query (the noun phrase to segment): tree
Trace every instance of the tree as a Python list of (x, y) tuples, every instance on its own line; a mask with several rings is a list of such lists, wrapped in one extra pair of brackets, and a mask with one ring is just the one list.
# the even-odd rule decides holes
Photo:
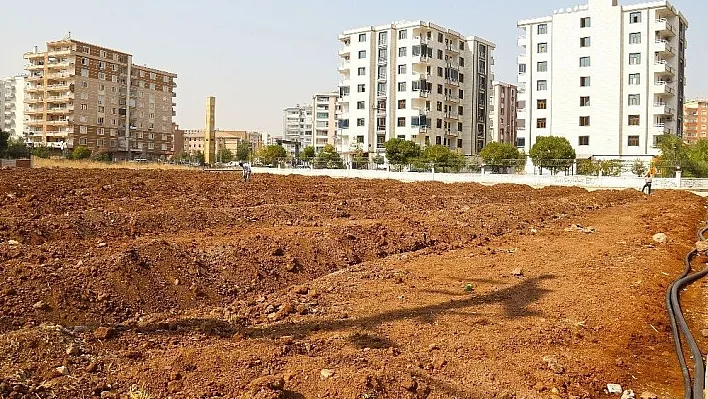
[(392, 138), (385, 143), (385, 152), (390, 164), (397, 166), (399, 170), (405, 165), (410, 163), (414, 159), (420, 156), (420, 146), (414, 142), (396, 138)]
[(427, 146), (423, 151), (420, 158), (417, 160), (416, 164), (424, 169), (431, 167), (438, 171), (445, 172), (450, 171), (459, 172), (464, 165), (464, 158), (462, 155), (450, 150), (449, 148), (442, 145)]
[(111, 162), (112, 158), (110, 153), (104, 151), (95, 154), (90, 158), (94, 161), (103, 162)]
[(84, 159), (88, 159), (91, 155), (91, 150), (84, 146), (78, 146), (74, 148), (74, 149), (71, 156), (73, 159), (79, 160)]
[(645, 163), (640, 159), (636, 159), (633, 163), (631, 167), (631, 172), (637, 176), (640, 177), (644, 176), (647, 172), (647, 167)]
[(385, 160), (384, 156), (377, 154), (372, 159), (372, 161), (377, 167), (384, 164)]
[(258, 154), (258, 158), (260, 159), (263, 164), (267, 165), (276, 166), (279, 159), (286, 158), (287, 156), (286, 150), (281, 146), (277, 145), (269, 145), (261, 148)]
[(517, 166), (519, 160), (523, 159), (521, 154), (515, 146), (509, 143), (505, 143), (491, 142), (484, 147), (480, 152), (479, 155), (487, 165), (492, 167), (493, 171), (499, 172), (501, 168), (507, 169), (507, 167), (513, 166)]
[(216, 155), (216, 159), (220, 162), (224, 163), (228, 163), (232, 161), (234, 159), (234, 155), (232, 151), (231, 150), (227, 148), (222, 146), (223, 147), (220, 147)]
[(356, 150), (353, 152), (352, 167), (354, 169), (366, 169), (368, 165), (368, 160), (364, 155), (364, 151), (360, 148)]
[(550, 170), (552, 174), (556, 174), (559, 170), (567, 170), (572, 164), (576, 156), (575, 151), (566, 138), (555, 136), (539, 136), (531, 149), (529, 154), (535, 166), (539, 168), (541, 172), (544, 168)]
[(327, 144), (317, 155), (315, 159), (315, 163), (316, 167), (320, 168), (331, 169), (343, 169), (344, 165), (341, 157), (336, 151), (335, 147), (331, 144)]
[(11, 159), (15, 159), (30, 158), (31, 152), (28, 146), (23, 140), (15, 138), (10, 138), (7, 142), (3, 157)]
[(203, 152), (199, 150), (195, 151), (197, 152), (194, 152), (191, 158), (193, 158), (195, 163), (196, 163), (201, 166), (203, 166), (205, 163), (205, 156)]
[(38, 146), (33, 148), (32, 153), (33, 155), (40, 158), (47, 159), (51, 156), (51, 151), (49, 147), (42, 145), (43, 146)]
[(251, 143), (246, 141), (242, 141), (238, 143), (235, 156), (237, 161), (248, 161), (250, 158), (252, 152)]
[(300, 159), (304, 161), (311, 160), (316, 156), (315, 152), (315, 148), (312, 146), (305, 146), (300, 153)]
[(9, 132), (5, 132), (0, 129), (0, 157), (4, 156), (4, 154), (8, 146), (8, 143), (10, 135)]

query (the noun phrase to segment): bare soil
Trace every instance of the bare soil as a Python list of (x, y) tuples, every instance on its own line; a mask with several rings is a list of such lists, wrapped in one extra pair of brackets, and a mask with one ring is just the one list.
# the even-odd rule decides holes
[[(617, 383), (638, 393), (650, 391), (662, 398), (680, 397), (681, 381), (664, 307), (664, 290), (682, 268), (682, 260), (705, 216), (704, 200), (685, 192), (660, 191), (648, 198), (634, 190), (589, 192), (578, 188), (533, 189), (526, 186), (424, 183), (257, 175), (246, 186), (237, 174), (177, 171), (38, 169), (0, 171), (0, 384), (0, 398), (124, 398), (132, 388), (159, 398), (605, 398), (606, 383)], [(684, 306), (700, 340), (706, 298), (695, 288), (686, 292)], [(659, 231), (669, 235), (667, 244), (653, 244), (651, 236)], [(567, 228), (574, 224), (594, 227), (586, 232)]]

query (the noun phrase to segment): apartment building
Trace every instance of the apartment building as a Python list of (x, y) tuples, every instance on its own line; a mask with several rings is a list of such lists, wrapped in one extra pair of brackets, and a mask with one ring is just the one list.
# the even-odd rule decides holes
[(492, 72), (494, 43), (477, 37), (466, 37), (456, 31), (424, 21), (403, 21), (385, 25), (347, 30), (338, 36), (343, 45), (339, 52), (342, 62), (339, 68), (341, 79), (339, 84), (341, 109), (338, 122), (338, 144), (340, 152), (347, 154), (358, 148), (369, 154), (384, 152), (384, 143), (391, 138), (400, 138), (414, 141), (422, 145), (443, 145), (467, 155), (479, 152), (490, 139), (490, 123), (488, 111), (488, 99), (494, 77)]
[(490, 132), (492, 141), (516, 145), (517, 141), (516, 129), (517, 99), (517, 87), (511, 84), (495, 81), (492, 85), (492, 94), (490, 98), (489, 114), (491, 119)]
[(706, 99), (689, 100), (684, 104), (683, 113), (684, 118), (683, 122), (684, 136), (684, 141), (690, 143), (694, 143), (699, 140), (708, 140), (708, 100)]
[[(239, 145), (245, 143), (250, 144), (251, 148), (255, 153), (262, 145), (262, 134), (258, 132), (239, 130), (221, 130), (217, 129), (215, 132), (215, 147), (218, 152), (218, 148), (227, 148), (235, 154)], [(205, 152), (204, 129), (192, 129), (190, 130), (182, 130), (182, 136), (183, 144), (182, 151), (189, 153), (194, 153), (198, 151)]]
[(24, 130), (25, 126), (24, 120), (25, 116), (24, 109), (24, 95), (25, 77), (21, 75), (7, 78), (0, 80), (0, 130), (8, 132), (12, 138), (24, 140), (25, 138)]
[(95, 153), (104, 152), (110, 153), (115, 158), (163, 158), (171, 154), (172, 142), (172, 122), (176, 83), (176, 74), (134, 64), (131, 54), (76, 40), (69, 36), (61, 40), (46, 42), (47, 50), (41, 53), (37, 48), (23, 56), (30, 62), (26, 68), (29, 74), (25, 91), (26, 113), (29, 139), (33, 144), (70, 150), (77, 146), (86, 146)]
[(294, 142), (298, 144), (300, 149), (313, 145), (313, 104), (304, 104), (306, 105), (297, 104), (296, 106), (284, 108), (283, 133), (282, 139), (284, 140), (283, 146), (289, 153), (294, 154), (296, 151)]
[(312, 142), (317, 153), (325, 146), (329, 144), (334, 145), (337, 135), (337, 124), (338, 102), (339, 94), (336, 92), (332, 93), (320, 93), (313, 95), (313, 137)]
[(685, 58), (687, 21), (679, 10), (666, 1), (620, 6), (616, 0), (589, 0), (587, 4), (554, 11), (552, 16), (519, 21), (517, 26), (525, 32), (517, 41), (524, 53), (518, 57), (519, 105), (517, 121), (518, 145), (528, 152), (538, 136), (556, 135), (566, 137), (576, 150), (579, 157), (594, 156), (635, 157), (657, 155), (656, 143), (666, 134), (682, 135), (685, 74)]

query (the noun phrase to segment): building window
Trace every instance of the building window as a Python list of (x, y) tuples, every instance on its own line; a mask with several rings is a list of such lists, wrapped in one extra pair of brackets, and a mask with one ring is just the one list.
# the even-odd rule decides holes
[(443, 39), (444, 37), (442, 33), (438, 33), (438, 41), (439, 43), (443, 43)]
[(580, 86), (583, 87), (589, 87), (590, 85), (590, 77), (580, 77)]
[(363, 101), (358, 101), (357, 104), (357, 109), (361, 110), (365, 109), (365, 102)]
[(582, 96), (584, 97), (580, 97), (580, 105), (581, 107), (590, 106), (590, 97), (588, 96)]
[(366, 42), (366, 34), (359, 34), (358, 39), (359, 42)]
[(87, 138), (80, 138), (79, 140), (79, 144), (82, 145), (86, 146), (88, 144), (87, 142)]
[(590, 117), (588, 116), (580, 116), (579, 119), (579, 126), (590, 126)]
[(526, 64), (519, 64), (518, 66), (519, 74), (525, 74), (526, 72)]
[(538, 43), (537, 48), (537, 52), (540, 53), (547, 53), (547, 49), (548, 49), (547, 43)]
[(442, 112), (443, 110), (443, 103), (439, 101), (438, 101), (436, 105), (436, 107), (437, 111), (438, 111)]
[(459, 60), (459, 65), (460, 67), (464, 67), (465, 65), (465, 59), (462, 57), (460, 57)]
[(580, 67), (589, 67), (590, 65), (590, 57), (580, 57), (579, 63)]
[(404, 63), (404, 65), (398, 65), (398, 74), (406, 74), (407, 72), (407, 67)]
[(630, 33), (629, 36), (629, 43), (632, 44), (641, 44), (641, 33), (637, 32), (638, 33)]
[(628, 146), (633, 147), (638, 147), (639, 145), (639, 136), (628, 136)]
[(398, 117), (397, 120), (397, 126), (400, 127), (405, 127), (406, 125), (406, 118), (404, 117)]
[(629, 85), (639, 85), (640, 83), (640, 74), (638, 73), (634, 74), (630, 74), (629, 77)]
[(437, 93), (439, 94), (443, 94), (443, 86), (440, 84), (438, 84), (437, 87)]
[(443, 58), (443, 51), (441, 50), (437, 50), (437, 58), (440, 60), (444, 59)]
[(103, 128), (97, 128), (97, 135), (104, 135), (105, 133), (105, 129)]
[(464, 99), (464, 90), (462, 89), (458, 89), (458, 98), (460, 99)]
[(405, 57), (407, 54), (407, 47), (400, 47), (398, 50), (398, 56), (401, 57)]
[(360, 50), (358, 53), (358, 57), (359, 59), (363, 59), (366, 58), (366, 51), (364, 50)]
[(542, 91), (547, 90), (547, 81), (545, 80), (541, 80), (537, 81), (537, 89), (538, 91)]
[(589, 144), (589, 136), (579, 136), (578, 145), (581, 146), (588, 146)]
[(545, 99), (541, 99), (537, 100), (537, 109), (547, 109), (547, 100)]
[(636, 106), (640, 105), (640, 94), (629, 94), (628, 97), (628, 105), (632, 106)]
[(437, 70), (437, 74), (439, 77), (443, 77), (443, 73), (444, 71), (442, 67), (438, 67)]
[(87, 126), (80, 126), (80, 134), (87, 134)]
[(631, 24), (636, 23), (640, 23), (641, 21), (641, 12), (632, 12), (631, 14), (630, 12), (629, 19)]
[(641, 63), (641, 54), (639, 53), (630, 53), (629, 56), (629, 64), (632, 65), (640, 65)]
[(458, 115), (464, 115), (464, 107), (462, 106), (458, 106)]
[(365, 124), (365, 119), (363, 118), (358, 118), (357, 121), (357, 126), (359, 127), (363, 127)]
[(629, 115), (628, 118), (628, 125), (631, 126), (639, 126), (640, 124), (640, 115)]
[(591, 18), (589, 17), (585, 17), (580, 19), (580, 27), (583, 28), (587, 28), (591, 26)]
[(406, 109), (406, 100), (398, 100), (398, 109)]
[(590, 37), (584, 37), (580, 38), (580, 47), (590, 47), (591, 40)]
[(436, 128), (442, 128), (443, 123), (442, 119), (437, 119), (436, 122)]
[(407, 30), (403, 29), (405, 30), (401, 30), (398, 32), (398, 36), (399, 40), (402, 40), (407, 39)]
[(85, 110), (89, 109), (88, 108), (87, 104), (81, 104), (81, 110), (85, 111)]
[(546, 128), (546, 118), (538, 118), (537, 121), (537, 128)]
[(407, 83), (405, 82), (398, 82), (398, 90), (399, 92), (403, 92), (406, 91)]
[(547, 34), (547, 30), (548, 28), (547, 24), (539, 24), (537, 27), (537, 32), (539, 35), (543, 34)]
[(547, 72), (547, 61), (537, 62), (537, 72)]
[(358, 72), (358, 76), (362, 76), (365, 75), (365, 67), (359, 67), (357, 71)]
[(366, 92), (365, 91), (365, 84), (358, 84), (357, 87), (357, 92), (362, 93)]

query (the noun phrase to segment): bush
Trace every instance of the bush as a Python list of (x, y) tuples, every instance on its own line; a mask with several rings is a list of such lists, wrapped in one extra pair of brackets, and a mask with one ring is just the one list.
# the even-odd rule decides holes
[(95, 154), (90, 158), (94, 161), (101, 162), (110, 162), (112, 161), (112, 157), (110, 153), (104, 151)]
[(46, 159), (50, 158), (51, 154), (51, 151), (49, 147), (45, 146), (38, 146), (33, 149), (32, 152), (33, 155), (40, 158)]
[(29, 158), (31, 154), (31, 150), (23, 140), (12, 138), (8, 140), (4, 154), (0, 154), (5, 157), (11, 159), (16, 159)]
[(91, 150), (84, 146), (77, 146), (79, 147), (75, 147), (72, 153), (71, 158), (76, 160), (87, 159), (91, 157)]
[(644, 176), (647, 172), (647, 167), (645, 163), (639, 159), (636, 159), (633, 163), (631, 168), (631, 172), (637, 176), (640, 177)]

